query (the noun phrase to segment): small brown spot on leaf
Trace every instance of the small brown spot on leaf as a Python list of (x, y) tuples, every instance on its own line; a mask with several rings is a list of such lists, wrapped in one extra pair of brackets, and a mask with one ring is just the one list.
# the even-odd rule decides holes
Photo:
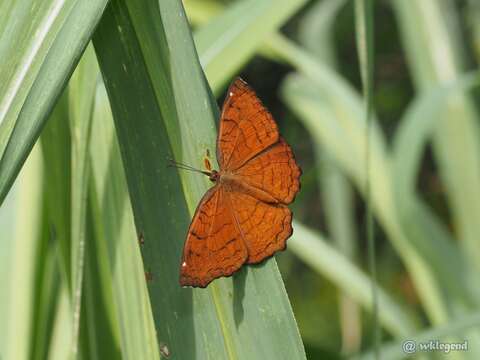
[(153, 279), (154, 277), (152, 272), (150, 271), (146, 271), (145, 274), (145, 278), (147, 282), (149, 282), (153, 281)]
[(140, 246), (144, 245), (145, 241), (144, 242), (144, 237), (143, 232), (140, 232), (138, 235), (138, 241), (139, 245), (142, 245)]
[(171, 353), (166, 343), (161, 342), (159, 345), (159, 350), (162, 357), (169, 358)]

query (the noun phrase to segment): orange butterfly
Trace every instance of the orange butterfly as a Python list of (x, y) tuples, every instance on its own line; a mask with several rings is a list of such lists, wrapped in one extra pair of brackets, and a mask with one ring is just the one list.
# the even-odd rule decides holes
[(286, 241), (292, 234), (292, 214), (286, 205), (292, 202), (300, 187), (301, 170), (295, 161), (291, 148), (280, 135), (276, 124), (272, 116), (257, 97), (252, 89), (238, 77), (230, 86), (222, 110), (216, 148), (219, 170), (203, 171), (215, 184), (201, 199), (190, 226), (184, 247), (180, 271), (180, 282), (181, 286), (205, 287), (213, 280), (222, 276), (230, 276), (244, 264), (255, 264), (271, 256), (277, 251), (286, 249)]

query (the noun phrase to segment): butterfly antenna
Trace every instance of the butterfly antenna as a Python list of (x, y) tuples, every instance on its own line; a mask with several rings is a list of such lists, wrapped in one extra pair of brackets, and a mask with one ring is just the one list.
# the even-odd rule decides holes
[(179, 162), (178, 162), (171, 158), (167, 158), (167, 159), (169, 162), (168, 167), (174, 167), (179, 169), (191, 171), (201, 173), (205, 175), (210, 176), (211, 173), (206, 171), (203, 171), (201, 170), (186, 164)]

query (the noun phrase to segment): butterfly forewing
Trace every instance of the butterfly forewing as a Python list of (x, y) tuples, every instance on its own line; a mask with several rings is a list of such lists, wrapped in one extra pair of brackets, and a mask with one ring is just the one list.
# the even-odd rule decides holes
[(271, 145), (277, 142), (279, 138), (278, 128), (272, 116), (262, 104), (251, 88), (242, 79), (237, 79), (229, 88), (222, 112), (217, 143), (217, 158), (221, 170), (234, 170), (240, 167), (257, 154)]

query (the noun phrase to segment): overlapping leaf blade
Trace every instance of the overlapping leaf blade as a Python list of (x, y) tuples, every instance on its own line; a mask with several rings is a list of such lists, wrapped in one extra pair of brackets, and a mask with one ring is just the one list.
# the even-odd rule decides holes
[[(2, 92), (0, 96), (2, 100), (0, 123), (0, 203), (3, 201), (15, 178), (38, 137), (50, 113), (88, 42), (106, 4), (107, 0), (96, 0), (91, 2), (79, 1), (69, 1), (65, 3), (50, 1), (39, 14), (39, 33), (46, 36), (35, 37), (36, 28), (25, 34), (27, 38), (25, 46), (1, 49), (12, 64), (5, 69), (6, 88)], [(7, 36), (17, 30), (14, 22), (11, 29), (7, 27), (3, 35)], [(31, 2), (19, 3), (18, 7), (23, 8), (32, 6)], [(9, 8), (13, 13), (17, 10), (16, 5)], [(12, 16), (11, 12), (5, 15)]]
[[(193, 174), (183, 174), (180, 179), (176, 170), (167, 169), (166, 157), (174, 155), (179, 160), (198, 167), (207, 149), (214, 150), (214, 120), (219, 111), (211, 102), (211, 97), (198, 62), (181, 4), (176, 1), (140, 4), (133, 2), (115, 2), (111, 4), (98, 30), (95, 43), (111, 102), (124, 163), (138, 231), (144, 235), (143, 256), (146, 268), (154, 275), (149, 288), (159, 343), (163, 343), (180, 358), (217, 358), (286, 356), (290, 358), (304, 358), (301, 342), (274, 260), (259, 267), (245, 269), (232, 279), (217, 280), (206, 290), (181, 289), (178, 285), (178, 263), (188, 222), (196, 203), (206, 189), (207, 181)], [(144, 21), (156, 13), (163, 22)]]

